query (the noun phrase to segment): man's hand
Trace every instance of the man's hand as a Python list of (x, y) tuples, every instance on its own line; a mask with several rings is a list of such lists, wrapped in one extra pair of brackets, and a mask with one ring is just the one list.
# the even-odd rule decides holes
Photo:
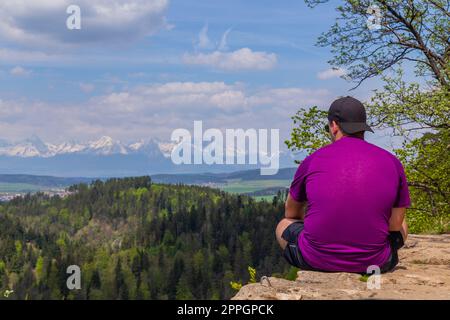
[(288, 196), (285, 205), (285, 218), (289, 219), (304, 220), (305, 211), (307, 203), (308, 202), (299, 202), (294, 199), (288, 193)]

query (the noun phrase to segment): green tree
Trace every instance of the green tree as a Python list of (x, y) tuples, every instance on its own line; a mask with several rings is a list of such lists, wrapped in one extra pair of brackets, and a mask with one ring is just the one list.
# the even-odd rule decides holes
[(395, 78), (384, 77), (386, 84), (382, 91), (376, 91), (372, 101), (368, 106), (368, 110), (373, 122), (381, 129), (391, 129), (392, 135), (401, 137), (403, 141), (401, 147), (394, 150), (404, 164), (413, 203), (409, 215), (412, 232), (444, 232), (449, 230), (450, 214), (450, 206), (448, 201), (450, 194), (450, 86), (436, 87), (430, 90), (422, 90), (417, 83), (407, 84), (402, 79), (402, 74), (400, 70)]
[[(368, 78), (376, 76), (389, 69), (397, 66), (401, 61), (413, 62), (419, 75), (430, 75), (442, 86), (449, 86), (450, 76), (447, 63), (450, 55), (450, 23), (449, 4), (448, 0), (411, 0), (407, 1), (395, 0), (344, 0), (336, 7), (339, 17), (329, 30), (321, 35), (318, 40), (318, 45), (330, 47), (334, 56), (329, 62), (333, 67), (344, 67), (348, 72), (346, 77), (357, 82), (357, 86)], [(309, 6), (314, 7), (329, 1), (325, 0), (304, 0)]]
[(122, 263), (120, 258), (119, 256), (115, 269), (115, 283), (116, 295), (116, 299), (127, 300), (129, 292), (128, 289), (123, 272), (122, 267)]
[(189, 300), (194, 299), (194, 297), (189, 287), (189, 282), (186, 277), (187, 276), (182, 276), (179, 281), (176, 287), (176, 299), (179, 300)]
[(44, 264), (44, 260), (42, 256), (39, 256), (38, 260), (37, 260), (35, 269), (36, 273), (36, 281), (38, 284), (42, 281), (43, 275)]
[(286, 145), (294, 152), (300, 151), (304, 151), (309, 154), (330, 142), (328, 134), (325, 130), (325, 126), (327, 123), (327, 112), (318, 108), (316, 105), (310, 108), (301, 108), (292, 118), (294, 126), (293, 130), (291, 132), (290, 140), (285, 141)]

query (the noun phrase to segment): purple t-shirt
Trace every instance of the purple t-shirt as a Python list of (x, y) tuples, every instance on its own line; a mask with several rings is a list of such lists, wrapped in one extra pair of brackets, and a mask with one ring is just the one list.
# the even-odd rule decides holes
[(392, 207), (410, 207), (410, 200), (407, 182), (402, 164), (396, 157), (387, 151), (361, 139), (352, 137), (345, 137), (318, 150), (302, 161), (296, 173), (290, 189), (290, 196), (299, 202), (308, 201), (304, 222), (304, 229), (298, 238), (299, 247), (306, 262), (315, 268), (328, 271), (366, 272), (369, 265), (382, 266), (388, 259), (391, 252), (388, 239), (389, 231), (389, 222)]

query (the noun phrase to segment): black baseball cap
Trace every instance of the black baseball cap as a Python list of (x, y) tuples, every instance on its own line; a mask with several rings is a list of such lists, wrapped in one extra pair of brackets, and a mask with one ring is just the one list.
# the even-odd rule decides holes
[(373, 131), (367, 123), (366, 111), (364, 105), (358, 100), (352, 97), (348, 96), (346, 97), (340, 98), (334, 101), (331, 105), (328, 112), (328, 118), (329, 122), (336, 121), (344, 132), (348, 134), (351, 134), (362, 131), (369, 131), (373, 133)]

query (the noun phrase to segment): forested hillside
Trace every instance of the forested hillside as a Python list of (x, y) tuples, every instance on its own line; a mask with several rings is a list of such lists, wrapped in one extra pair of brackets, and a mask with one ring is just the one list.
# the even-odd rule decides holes
[[(184, 299), (230, 298), (235, 292), (230, 288), (230, 281), (248, 282), (248, 266), (256, 267), (258, 275), (285, 274), (289, 267), (281, 257), (279, 248), (274, 238), (274, 229), (277, 221), (283, 213), (284, 198), (280, 195), (271, 202), (256, 202), (252, 198), (229, 194), (206, 187), (152, 184), (149, 177), (94, 181), (91, 185), (81, 184), (71, 187), (72, 194), (66, 198), (53, 197), (37, 194), (15, 199), (0, 206), (0, 285), (1, 299)], [(77, 265), (81, 268), (82, 290), (68, 290), (66, 284), (66, 268), (70, 265)]]

